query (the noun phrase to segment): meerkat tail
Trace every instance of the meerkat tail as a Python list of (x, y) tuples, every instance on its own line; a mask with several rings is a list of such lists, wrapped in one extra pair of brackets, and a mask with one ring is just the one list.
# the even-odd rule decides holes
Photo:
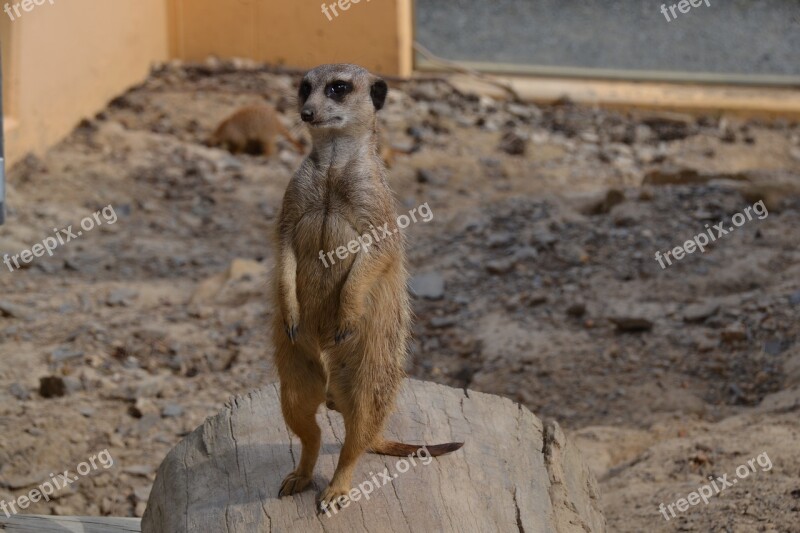
[(417, 445), (391, 441), (383, 440), (373, 445), (369, 448), (369, 453), (400, 457), (404, 456), (417, 455), (422, 448), (426, 449), (429, 455), (435, 457), (453, 452), (461, 448), (465, 442), (454, 442), (432, 445)]

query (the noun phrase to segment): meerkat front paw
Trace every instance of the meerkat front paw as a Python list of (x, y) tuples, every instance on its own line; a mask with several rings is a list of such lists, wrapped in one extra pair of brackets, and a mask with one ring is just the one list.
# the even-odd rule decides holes
[(355, 332), (359, 323), (361, 314), (357, 312), (347, 312), (341, 311), (340, 315), (335, 333), (335, 343), (339, 344), (345, 340)]
[(312, 482), (311, 478), (297, 474), (296, 472), (291, 472), (282, 482), (279, 492), (279, 496), (286, 496), (301, 492)]
[(337, 330), (335, 334), (334, 340), (337, 345), (344, 341), (350, 334), (351, 330), (344, 326), (340, 326)]
[(319, 500), (319, 513), (327, 513), (332, 510), (338, 509), (342, 509), (348, 506), (350, 502), (349, 497), (349, 491), (344, 489), (339, 489), (328, 486), (321, 494)]
[(292, 343), (294, 344), (296, 340), (298, 331), (298, 324), (291, 322), (285, 322), (285, 330), (287, 335)]
[(283, 312), (284, 322), (284, 329), (291, 342), (294, 344), (297, 338), (299, 326), (299, 305), (290, 306), (288, 310)]

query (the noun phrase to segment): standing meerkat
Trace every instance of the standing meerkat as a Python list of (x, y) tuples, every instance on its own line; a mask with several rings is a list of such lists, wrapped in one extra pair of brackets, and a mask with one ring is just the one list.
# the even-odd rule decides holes
[(276, 153), (276, 139), (278, 135), (284, 136), (298, 151), (303, 152), (303, 145), (293, 137), (280, 120), (274, 106), (264, 103), (241, 108), (221, 122), (209, 139), (208, 146), (221, 147), (233, 153), (245, 153), (251, 155), (259, 155), (270, 156)]
[[(386, 83), (359, 66), (340, 64), (319, 66), (306, 74), (299, 87), (299, 111), (312, 136), (312, 149), (290, 182), (285, 193), (278, 224), (277, 261), (274, 280), (276, 310), (273, 331), (276, 365), (281, 385), (281, 404), (285, 421), (303, 444), (298, 467), (283, 480), (279, 494), (283, 496), (300, 492), (310, 484), (320, 448), (322, 434), (314, 416), (323, 401), (343, 414), (346, 435), (333, 478), (319, 497), (320, 510), (345, 502), (350, 489), (354, 467), (364, 451), (401, 456), (419, 451), (420, 446), (388, 441), (382, 437), (383, 427), (405, 375), (404, 370), (411, 319), (403, 238), (396, 223), (395, 203), (378, 150), (376, 114), (383, 106), (389, 89)], [(324, 251), (339, 248), (379, 228), (392, 235), (331, 265), (320, 260)], [(427, 446), (432, 457), (459, 449), (463, 442)]]

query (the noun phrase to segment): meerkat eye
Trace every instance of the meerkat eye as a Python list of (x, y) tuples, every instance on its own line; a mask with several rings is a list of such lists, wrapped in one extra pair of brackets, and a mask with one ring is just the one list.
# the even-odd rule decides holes
[(308, 99), (312, 91), (312, 87), (310, 82), (304, 80), (301, 84), (299, 88), (298, 94), (301, 100), (304, 102)]
[(338, 101), (341, 101), (346, 95), (352, 91), (353, 87), (351, 83), (345, 81), (337, 80), (330, 83), (326, 88), (326, 94), (328, 97)]

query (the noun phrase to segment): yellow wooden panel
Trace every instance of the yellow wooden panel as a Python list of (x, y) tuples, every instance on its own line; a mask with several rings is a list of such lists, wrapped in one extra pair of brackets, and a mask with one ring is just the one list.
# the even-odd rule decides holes
[[(200, 61), (213, 54), (223, 58), (237, 56), (275, 64), (304, 68), (332, 62), (352, 62), (383, 74), (409, 76), (412, 69), (412, 34), (411, 0), (231, 0), (224, 2), (216, 0), (172, 0), (173, 53), (183, 60)], [(321, 8), (326, 5), (327, 15)]]
[(9, 129), (6, 141), (9, 162), (16, 161), (29, 151), (41, 151), (61, 139), (84, 117), (92, 116), (112, 98), (146, 77), (153, 62), (168, 60), (167, 0), (115, 0), (111, 2), (92, 0), (71, 0), (67, 2), (43, 2), (14, 20), (7, 20), (1, 28), (13, 28), (13, 83), (7, 87), (16, 125)]

